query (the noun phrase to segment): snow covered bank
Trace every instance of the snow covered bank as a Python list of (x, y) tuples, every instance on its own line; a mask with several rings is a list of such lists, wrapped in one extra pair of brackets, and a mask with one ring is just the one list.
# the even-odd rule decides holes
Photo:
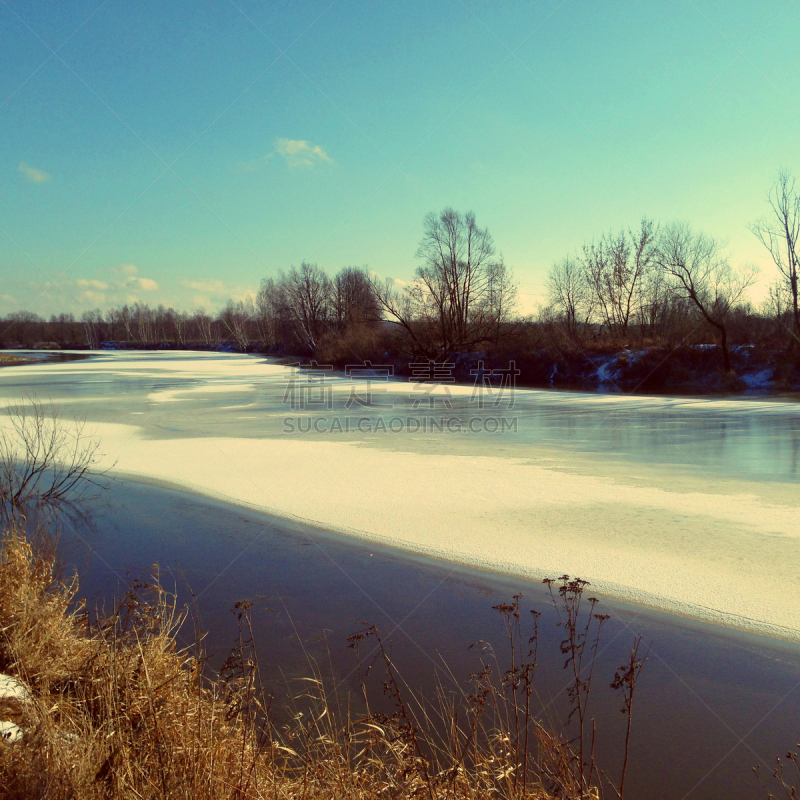
[[(518, 418), (519, 432), (495, 437), (433, 434), (310, 436), (282, 434), (281, 420), (291, 412), (285, 402), (288, 370), (255, 358), (220, 354), (112, 353), (88, 361), (4, 369), (0, 375), (0, 395), (6, 403), (30, 391), (49, 396), (66, 410), (85, 412), (109, 462), (121, 474), (146, 478), (437, 558), (534, 579), (568, 573), (590, 580), (597, 593), (713, 622), (800, 642), (800, 495), (797, 470), (800, 453), (800, 410), (795, 404), (517, 391), (513, 412)], [(387, 384), (380, 400), (407, 416), (414, 400), (407, 383)], [(337, 378), (330, 380), (334, 409), (314, 414), (341, 413), (354, 385), (362, 394), (366, 384)], [(471, 387), (449, 387), (454, 413), (467, 414)], [(737, 447), (742, 467), (726, 472), (727, 447)], [(708, 451), (710, 461), (690, 463), (689, 454)], [(758, 472), (771, 458), (773, 473)], [(565, 436), (578, 423), (580, 435)], [(752, 463), (741, 460), (752, 451)]]

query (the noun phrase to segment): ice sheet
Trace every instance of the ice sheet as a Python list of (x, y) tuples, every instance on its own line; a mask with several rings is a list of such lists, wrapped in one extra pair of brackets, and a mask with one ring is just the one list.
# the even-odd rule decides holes
[[(0, 395), (7, 402), (30, 391), (86, 415), (109, 464), (119, 473), (153, 480), (441, 559), (534, 579), (567, 573), (589, 580), (598, 593), (701, 619), (800, 642), (800, 494), (797, 469), (800, 446), (799, 406), (785, 402), (588, 395), (530, 390), (516, 392), (514, 408), (503, 413), (516, 416), (519, 432), (495, 436), (447, 434), (282, 434), (282, 418), (295, 414), (283, 402), (291, 370), (258, 358), (225, 354), (121, 353), (75, 362), (2, 368)], [(366, 383), (330, 377), (335, 410), (304, 412), (307, 418), (350, 414), (343, 407), (353, 386), (363, 393)], [(407, 383), (393, 382), (379, 399), (396, 404), (391, 413), (406, 418), (415, 398)], [(472, 387), (450, 386), (455, 412), (468, 416)]]

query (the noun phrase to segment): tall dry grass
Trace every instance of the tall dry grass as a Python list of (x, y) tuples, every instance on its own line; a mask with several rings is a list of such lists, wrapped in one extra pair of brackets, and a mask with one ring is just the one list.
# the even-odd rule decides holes
[(240, 638), (218, 677), (206, 677), (200, 647), (180, 648), (176, 639), (187, 618), (156, 580), (133, 587), (110, 614), (90, 616), (77, 599), (78, 582), (57, 572), (53, 548), (35, 544), (18, 527), (10, 527), (3, 536), (0, 563), (0, 671), (23, 681), (31, 689), (32, 701), (1, 708), (0, 718), (16, 721), (25, 730), (22, 741), (0, 744), (0, 795), (5, 798), (188, 798), (275, 798), (353, 798), (357, 800), (418, 797), (439, 800), (585, 798), (598, 796), (577, 770), (574, 751), (563, 740), (534, 722), (524, 702), (528, 678), (521, 664), (493, 680), (490, 670), (475, 677), (475, 692), (461, 711), (443, 699), (439, 705), (413, 700), (374, 629), (355, 636), (352, 645), (376, 636), (378, 661), (393, 711), (355, 714), (344, 704), (330, 700), (320, 675), (312, 671), (278, 725), (272, 718), (269, 699), (260, 684), (257, 659), (251, 647), (247, 603), (239, 606)]

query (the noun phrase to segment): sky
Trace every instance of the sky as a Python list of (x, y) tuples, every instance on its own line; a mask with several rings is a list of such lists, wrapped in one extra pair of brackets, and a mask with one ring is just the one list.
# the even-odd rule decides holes
[(0, 0), (0, 315), (23, 309), (45, 316), (135, 302), (212, 310), (256, 290), (261, 280), (306, 260), (332, 273), (344, 265), (367, 266), (380, 275), (407, 281), (413, 274), (425, 214), (448, 207), (476, 213), (519, 282), (521, 309), (527, 313), (544, 301), (550, 264), (610, 230), (637, 226), (644, 215), (664, 224), (679, 219), (727, 242), (730, 260), (762, 267), (755, 300), (776, 273), (748, 225), (767, 212), (766, 195), (780, 167), (800, 172), (799, 3), (783, 0), (682, 0), (626, 2), (444, 0), (391, 2), (214, 0), (29, 2)]

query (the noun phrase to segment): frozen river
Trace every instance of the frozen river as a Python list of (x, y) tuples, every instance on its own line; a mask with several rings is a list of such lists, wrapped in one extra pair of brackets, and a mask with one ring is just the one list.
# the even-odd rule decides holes
[(83, 415), (102, 443), (105, 462), (121, 475), (163, 483), (364, 539), (450, 561), (530, 579), (567, 573), (589, 580), (598, 594), (712, 622), (800, 642), (800, 405), (791, 402), (641, 397), (519, 390), (510, 395), (487, 397), (469, 386), (439, 387), (432, 395), (408, 382), (295, 371), (253, 356), (212, 353), (107, 352), (79, 361), (0, 369), (0, 397), (7, 403), (32, 395), (52, 400), (67, 414)]

